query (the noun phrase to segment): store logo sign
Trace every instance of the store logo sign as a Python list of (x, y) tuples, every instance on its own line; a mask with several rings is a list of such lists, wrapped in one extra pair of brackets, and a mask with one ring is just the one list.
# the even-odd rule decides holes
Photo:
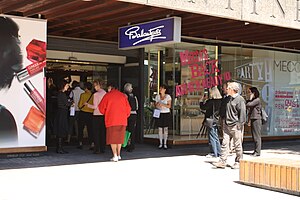
[(143, 24), (139, 24), (132, 26), (123, 27), (119, 29), (119, 49), (128, 49), (141, 48), (148, 45), (162, 43), (171, 43), (180, 42), (181, 36), (181, 18), (175, 17), (171, 18), (168, 18), (160, 20), (149, 22)]

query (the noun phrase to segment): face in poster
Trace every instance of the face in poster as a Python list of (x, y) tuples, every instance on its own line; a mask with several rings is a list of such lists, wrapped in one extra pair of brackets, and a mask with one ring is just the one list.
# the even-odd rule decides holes
[(28, 147), (39, 146), (45, 146), (45, 107), (44, 92), (44, 76), (43, 69), (46, 64), (46, 22), (43, 20), (39, 20), (17, 17), (0, 15), (0, 148)]

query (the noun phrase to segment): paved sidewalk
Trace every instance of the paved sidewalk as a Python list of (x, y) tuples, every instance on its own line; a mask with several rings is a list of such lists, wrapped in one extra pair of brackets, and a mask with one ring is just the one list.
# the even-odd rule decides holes
[[(55, 154), (53, 148), (41, 156), (17, 158), (0, 158), (0, 189), (0, 200), (23, 199), (27, 200), (44, 199), (121, 199), (158, 199), (201, 199), (205, 198), (216, 199), (259, 199), (275, 199), (288, 200), (299, 199), (299, 197), (273, 191), (246, 186), (238, 183), (239, 177), (239, 170), (225, 169), (214, 169), (212, 165), (206, 162), (210, 160), (204, 157), (208, 150), (206, 145), (188, 146), (179, 146), (166, 150), (158, 150), (155, 146), (144, 144), (137, 146), (137, 150), (131, 153), (123, 152), (122, 160), (116, 163), (108, 161), (110, 157), (110, 151), (104, 154), (94, 155), (88, 150), (78, 150), (73, 147), (67, 149), (72, 153), (61, 155)], [(300, 140), (296, 141), (265, 142), (262, 153), (262, 157), (281, 157), (293, 159), (300, 159)], [(251, 153), (252, 143), (246, 143), (244, 148), (246, 153)], [(229, 162), (233, 162), (234, 156), (229, 158)], [(251, 158), (245, 153), (244, 158)]]

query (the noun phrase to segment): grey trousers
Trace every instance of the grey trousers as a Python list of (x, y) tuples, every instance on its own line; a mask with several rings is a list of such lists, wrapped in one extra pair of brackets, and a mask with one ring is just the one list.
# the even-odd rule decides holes
[(227, 126), (223, 120), (223, 139), (221, 149), (221, 154), (220, 158), (223, 163), (226, 163), (229, 152), (229, 148), (230, 140), (231, 136), (233, 138), (234, 146), (236, 151), (236, 155), (235, 162), (239, 162), (240, 159), (242, 159), (243, 155), (242, 141), (244, 129), (244, 126), (238, 128), (237, 125), (233, 126)]
[(254, 142), (254, 144), (255, 150), (254, 148), (254, 153), (256, 153), (260, 155), (261, 151), (261, 133), (262, 123), (261, 119), (251, 119), (251, 131)]

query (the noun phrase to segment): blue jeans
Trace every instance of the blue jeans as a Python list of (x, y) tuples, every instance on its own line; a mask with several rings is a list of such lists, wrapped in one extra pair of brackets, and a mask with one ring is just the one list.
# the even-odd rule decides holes
[(215, 123), (212, 128), (209, 131), (209, 139), (212, 149), (214, 156), (217, 157), (221, 155), (221, 149), (220, 142), (218, 137), (218, 133), (217, 126)]

